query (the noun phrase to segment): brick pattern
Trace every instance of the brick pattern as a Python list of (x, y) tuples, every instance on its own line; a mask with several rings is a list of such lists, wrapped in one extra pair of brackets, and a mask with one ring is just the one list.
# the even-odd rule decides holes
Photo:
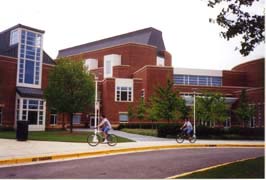
[(0, 103), (3, 107), (3, 111), (2, 124), (3, 127), (11, 128), (14, 127), (15, 115), (15, 101), (16, 89), (17, 63), (17, 59), (8, 57), (0, 56)]

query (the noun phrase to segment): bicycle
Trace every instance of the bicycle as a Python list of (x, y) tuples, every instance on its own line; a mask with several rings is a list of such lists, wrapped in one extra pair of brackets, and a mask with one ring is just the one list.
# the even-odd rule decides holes
[(195, 143), (197, 139), (196, 140), (196, 135), (191, 133), (192, 134), (188, 135), (183, 131), (180, 132), (182, 133), (179, 133), (176, 137), (177, 144), (178, 143), (183, 143), (186, 138), (190, 143)]
[[(94, 134), (89, 134), (87, 138), (87, 141), (90, 146), (96, 146), (100, 143), (103, 143), (105, 139), (102, 134), (98, 129)], [(113, 134), (109, 134), (108, 132), (107, 139), (107, 144), (110, 146), (115, 146), (117, 143), (118, 139), (116, 135)]]

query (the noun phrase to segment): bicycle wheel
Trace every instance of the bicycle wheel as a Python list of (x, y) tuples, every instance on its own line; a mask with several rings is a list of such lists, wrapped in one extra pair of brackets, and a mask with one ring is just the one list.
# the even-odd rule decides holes
[(177, 144), (178, 143), (183, 143), (184, 142), (184, 138), (182, 134), (178, 134), (176, 137)]
[(197, 139), (196, 140), (196, 135), (192, 135), (189, 140), (191, 144), (192, 143), (195, 143)]
[(100, 139), (99, 135), (95, 134), (90, 134), (92, 135), (88, 135), (87, 140), (87, 141), (90, 146), (96, 146), (100, 143)]
[(117, 136), (113, 135), (114, 134), (109, 134), (107, 137), (109, 147), (110, 146), (115, 146), (116, 145), (118, 140)]

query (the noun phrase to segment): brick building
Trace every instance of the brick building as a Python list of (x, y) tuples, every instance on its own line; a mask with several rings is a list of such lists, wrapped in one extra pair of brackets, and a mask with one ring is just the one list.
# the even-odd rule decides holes
[(55, 64), (54, 62), (44, 50), (42, 46), (43, 42), (43, 37), (44, 31), (19, 24), (4, 31), (0, 32), (0, 126), (7, 128), (12, 128), (16, 127), (16, 121), (25, 120), (29, 122), (29, 130), (45, 130), (46, 106), (43, 96), (43, 89), (47, 86), (48, 78), (48, 72)]
[[(173, 80), (175, 88), (179, 91), (181, 96), (186, 100), (188, 107), (192, 104), (193, 94), (200, 95), (203, 90), (223, 93), (227, 103), (234, 109), (237, 105), (239, 96), (242, 89), (246, 89), (249, 101), (251, 105), (256, 107), (256, 115), (250, 122), (250, 127), (259, 127), (264, 126), (264, 59), (260, 59), (241, 64), (229, 70), (208, 70), (177, 68), (173, 68), (171, 54), (166, 50), (161, 32), (153, 28), (144, 29), (81, 45), (65, 49), (59, 51), (58, 58), (69, 57), (75, 60), (84, 60), (87, 68), (92, 73), (98, 78), (98, 100), (100, 103), (100, 113), (104, 113), (114, 126), (123, 123), (138, 123), (137, 119), (132, 120), (128, 118), (128, 109), (129, 105), (136, 108), (142, 96), (146, 102), (153, 93), (155, 88), (160, 85), (165, 85), (169, 78)], [(43, 37), (44, 31), (25, 26), (20, 24), (0, 33), (0, 126), (12, 128), (16, 126), (16, 121), (21, 120), (28, 120), (30, 130), (43, 130), (46, 128), (60, 128), (69, 124), (69, 117), (65, 114), (59, 114), (52, 110), (49, 113), (43, 98), (43, 89), (47, 86), (48, 78), (48, 73), (55, 65), (54, 61), (47, 54), (42, 47)], [(81, 127), (94, 126), (95, 111), (91, 110), (87, 112), (77, 112), (73, 118), (74, 127)], [(238, 122), (233, 117), (226, 122), (225, 126), (238, 125)], [(146, 119), (145, 122), (151, 122)]]
[[(75, 60), (84, 60), (88, 70), (98, 77), (98, 94), (100, 94), (100, 111), (106, 115), (111, 120), (112, 124), (117, 125), (121, 123), (138, 123), (137, 119), (132, 120), (128, 118), (128, 106), (136, 107), (142, 97), (147, 101), (154, 91), (155, 86), (166, 84), (168, 78), (173, 79), (174, 85), (181, 95), (186, 101), (189, 107), (194, 94), (199, 95), (206, 90), (214, 92), (219, 92), (223, 94), (228, 104), (234, 109), (237, 104), (239, 95), (242, 89), (246, 89), (250, 104), (256, 106), (256, 116), (250, 121), (250, 127), (259, 127), (264, 126), (264, 59), (255, 60), (239, 65), (231, 70), (206, 70), (196, 69), (174, 68), (172, 66), (171, 54), (166, 51), (161, 31), (151, 28), (144, 29), (124, 34), (93, 42), (65, 49), (59, 51), (58, 58), (65, 57), (69, 57)], [(87, 122), (92, 126), (94, 122), (94, 112), (87, 112), (86, 115), (79, 114), (77, 125), (81, 122)], [(239, 122), (230, 118), (225, 124), (226, 126), (239, 125)]]

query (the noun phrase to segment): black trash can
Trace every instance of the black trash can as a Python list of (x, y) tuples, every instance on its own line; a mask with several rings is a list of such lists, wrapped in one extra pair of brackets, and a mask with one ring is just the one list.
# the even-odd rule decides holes
[(17, 140), (20, 141), (26, 141), (28, 138), (28, 121), (17, 121), (16, 137)]

